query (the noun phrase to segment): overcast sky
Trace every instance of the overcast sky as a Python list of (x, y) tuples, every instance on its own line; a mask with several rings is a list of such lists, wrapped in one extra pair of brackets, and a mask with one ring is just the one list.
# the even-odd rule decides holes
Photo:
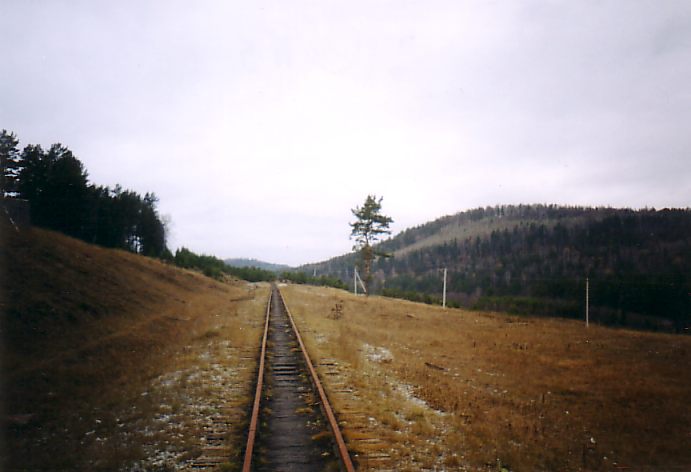
[(691, 206), (691, 0), (549, 1), (183, 1), (3, 0), (0, 11), (0, 127), (16, 132), (21, 145), (63, 143), (85, 164), (93, 183), (154, 192), (160, 197), (160, 212), (172, 219), (169, 245), (226, 257), (251, 257), (293, 265), (321, 260), (350, 251), (350, 209), (363, 202), (368, 193), (384, 196), (383, 211), (394, 218), (393, 232), (465, 209), (504, 203), (547, 203), (641, 207)]

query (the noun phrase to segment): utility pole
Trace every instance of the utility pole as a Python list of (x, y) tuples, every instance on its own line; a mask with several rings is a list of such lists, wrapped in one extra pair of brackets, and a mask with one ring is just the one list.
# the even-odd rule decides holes
[(589, 279), (587, 276), (586, 281), (586, 309), (585, 313), (586, 317), (586, 327), (589, 327)]
[(446, 299), (447, 279), (447, 268), (444, 268), (443, 271), (444, 275), (443, 282), (443, 308), (446, 308)]

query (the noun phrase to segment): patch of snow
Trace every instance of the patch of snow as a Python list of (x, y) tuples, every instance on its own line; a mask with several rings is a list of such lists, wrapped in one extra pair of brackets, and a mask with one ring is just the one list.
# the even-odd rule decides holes
[(364, 351), (367, 359), (373, 362), (382, 363), (389, 363), (393, 361), (393, 356), (389, 349), (382, 347), (378, 347), (369, 345), (366, 342), (363, 346)]
[(447, 414), (442, 411), (433, 408), (424, 400), (414, 395), (414, 388), (410, 385), (398, 382), (393, 384), (393, 389), (398, 392), (403, 396), (405, 400), (418, 406), (429, 410), (440, 416), (444, 416)]

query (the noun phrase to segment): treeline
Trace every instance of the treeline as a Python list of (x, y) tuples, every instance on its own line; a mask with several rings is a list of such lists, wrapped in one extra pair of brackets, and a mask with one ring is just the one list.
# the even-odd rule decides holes
[(0, 195), (6, 198), (20, 198), (30, 201), (30, 215), (33, 224), (58, 231), (94, 244), (115, 248), (120, 248), (148, 256), (166, 258), (172, 257), (166, 246), (166, 228), (156, 209), (158, 198), (152, 193), (141, 194), (120, 187), (110, 188), (89, 183), (88, 174), (82, 163), (65, 145), (55, 143), (46, 151), (39, 145), (29, 144), (19, 151), (19, 142), (15, 134), (3, 130), (0, 134), (0, 153), (2, 172)]
[(281, 275), (281, 279), (298, 284), (305, 284), (317, 286), (326, 286), (341, 289), (347, 289), (348, 287), (346, 283), (337, 277), (324, 275), (318, 276), (311, 276), (302, 271), (284, 271)]
[[(404, 290), (397, 288), (392, 288), (386, 287), (381, 289), (381, 294), (387, 297), (404, 299), (415, 302), (423, 303), (431, 305), (442, 305), (442, 298), (440, 295), (411, 290)], [(454, 308), (457, 308), (461, 305), (451, 300), (447, 300), (447, 306)]]
[(227, 275), (235, 277), (252, 282), (267, 281), (272, 281), (276, 279), (276, 275), (274, 272), (254, 267), (235, 267), (227, 265), (224, 261), (214, 256), (208, 255), (199, 255), (183, 247), (177, 250), (173, 258), (174, 264), (180, 267), (197, 270), (210, 277), (221, 280)]

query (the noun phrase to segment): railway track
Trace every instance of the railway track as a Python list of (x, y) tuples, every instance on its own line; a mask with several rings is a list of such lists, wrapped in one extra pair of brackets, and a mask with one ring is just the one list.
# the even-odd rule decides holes
[(349, 472), (355, 470), (332, 409), (292, 317), (277, 287), (273, 285), (268, 303), (260, 357), (258, 378), (244, 458), (243, 471), (308, 471), (343, 470)]

